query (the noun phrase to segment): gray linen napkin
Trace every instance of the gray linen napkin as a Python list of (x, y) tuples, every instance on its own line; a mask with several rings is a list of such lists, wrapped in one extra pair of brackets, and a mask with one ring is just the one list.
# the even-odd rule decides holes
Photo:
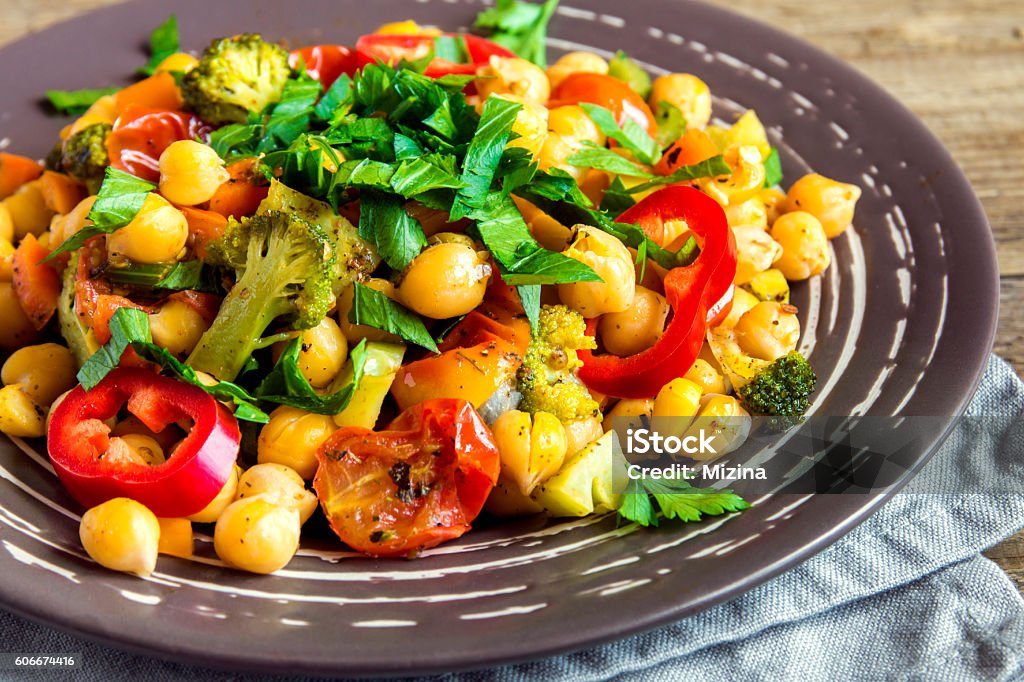
[[(1024, 527), (1024, 493), (925, 494), (930, 476), (952, 481), (977, 481), (980, 473), (1017, 484), (1024, 479), (1024, 424), (1007, 418), (1002, 431), (981, 439), (968, 425), (959, 426), (911, 486), (837, 543), (790, 571), (729, 602), (669, 626), (596, 649), (532, 663), (444, 677), (454, 682), (480, 679), (506, 681), (541, 679), (576, 681), (606, 679), (680, 680), (785, 679), (813, 680), (894, 679), (1014, 679), (1024, 674), (1024, 601), (1004, 573), (979, 553)], [(145, 679), (197, 680), (280, 679), (263, 676), (245, 676), (176, 664), (113, 650), (0, 612), (1, 650), (20, 652), (83, 652), (83, 665), (72, 678), (101, 681)], [(977, 416), (1024, 414), (1024, 385), (1006, 363), (994, 356), (967, 414)]]

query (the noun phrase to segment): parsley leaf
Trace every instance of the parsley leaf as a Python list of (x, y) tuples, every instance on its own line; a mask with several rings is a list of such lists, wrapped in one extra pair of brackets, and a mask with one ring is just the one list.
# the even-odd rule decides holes
[(398, 336), (409, 342), (438, 353), (437, 345), (419, 316), (405, 308), (382, 293), (358, 283), (354, 283), (352, 307), (347, 318), (353, 324), (360, 324), (370, 326)]
[(609, 138), (616, 141), (625, 149), (633, 154), (640, 162), (650, 165), (656, 164), (661, 155), (661, 149), (658, 143), (642, 128), (633, 119), (628, 119), (624, 125), (620, 127), (616, 121), (614, 114), (606, 108), (582, 101), (580, 105), (604, 134)]
[(783, 175), (780, 158), (777, 148), (772, 147), (770, 152), (764, 163), (766, 175), (764, 187), (769, 188), (779, 185), (783, 179)]
[(451, 220), (455, 221), (470, 214), (474, 208), (481, 208), (493, 182), (495, 173), (501, 161), (504, 150), (511, 136), (514, 123), (522, 105), (512, 101), (490, 96), (486, 102), (475, 134), (467, 150), (461, 178), (465, 186), (459, 192), (451, 213)]
[(428, 191), (445, 188), (450, 189), (462, 189), (466, 183), (457, 177), (455, 169), (456, 160), (454, 156), (446, 155), (424, 155), (417, 158), (403, 160), (393, 174), (390, 181), (391, 187), (396, 193), (406, 197), (413, 197)]
[(600, 209), (613, 215), (620, 215), (637, 203), (629, 193), (621, 177), (615, 177), (602, 198)]
[(486, 10), (480, 13), (474, 25), (477, 28), (492, 30), (489, 39), (509, 49), (521, 57), (533, 62), (543, 68), (547, 66), (546, 54), (548, 25), (558, 4), (558, 0), (547, 0), (542, 5), (518, 0), (497, 0), (495, 7)]
[(541, 303), (541, 287), (538, 285), (520, 285), (517, 288), (524, 311), (530, 323), (531, 333), (535, 336), (538, 332), (539, 318)]
[(56, 109), (58, 113), (72, 115), (79, 115), (83, 113), (93, 104), (102, 97), (118, 92), (120, 88), (113, 87), (109, 88), (83, 89), (74, 91), (52, 90), (47, 90), (46, 95), (52, 106)]
[(265, 377), (256, 390), (256, 394), (259, 398), (268, 402), (294, 407), (309, 412), (325, 415), (334, 415), (344, 410), (350, 402), (362, 379), (366, 362), (366, 340), (362, 340), (349, 353), (352, 364), (352, 380), (331, 394), (319, 395), (301, 372), (298, 363), (302, 342), (298, 336), (290, 340), (273, 370)]
[(659, 526), (659, 520), (651, 502), (652, 496), (665, 519), (678, 519), (684, 522), (698, 522), (705, 516), (718, 516), (726, 513), (737, 512), (749, 508), (750, 504), (730, 490), (694, 487), (684, 480), (666, 480), (645, 479), (629, 481), (618, 511), (621, 517), (644, 526)]
[(111, 371), (117, 367), (125, 350), (130, 346), (141, 358), (155, 363), (169, 371), (179, 379), (199, 387), (216, 398), (234, 402), (236, 406), (235, 416), (240, 419), (266, 424), (269, 417), (255, 405), (255, 398), (241, 387), (229, 382), (217, 382), (212, 385), (205, 384), (190, 366), (178, 360), (168, 351), (152, 342), (148, 316), (144, 311), (132, 308), (118, 308), (109, 321), (111, 339), (84, 362), (76, 377), (86, 390), (93, 388)]
[(177, 53), (180, 48), (178, 25), (176, 16), (172, 14), (165, 22), (152, 31), (149, 45), (150, 59), (146, 66), (139, 69), (138, 73), (148, 76), (153, 75), (162, 61), (173, 54)]
[(403, 201), (400, 197), (366, 189), (361, 195), (359, 223), (359, 236), (374, 244), (381, 258), (394, 270), (401, 271), (418, 255), (427, 244), (426, 238), (419, 222), (405, 211), (402, 205)]
[(568, 163), (574, 166), (594, 169), (618, 175), (633, 177), (653, 178), (653, 174), (637, 164), (609, 149), (591, 144), (574, 153), (567, 159)]
[(697, 179), (732, 174), (732, 169), (724, 160), (722, 156), (718, 155), (696, 164), (681, 167), (668, 176), (658, 176), (642, 184), (637, 185), (627, 190), (631, 195), (662, 186), (677, 184)]
[(190, 260), (169, 264), (143, 264), (133, 263), (124, 267), (108, 267), (103, 275), (114, 283), (134, 286), (177, 291), (190, 290), (211, 292), (220, 290), (211, 269), (204, 266), (201, 260)]
[(100, 234), (108, 234), (130, 223), (140, 211), (150, 192), (156, 189), (156, 185), (114, 168), (106, 167), (105, 176), (94, 204), (87, 217), (93, 224), (85, 227), (67, 239), (49, 254), (45, 260), (50, 260), (59, 254), (78, 249), (89, 239)]

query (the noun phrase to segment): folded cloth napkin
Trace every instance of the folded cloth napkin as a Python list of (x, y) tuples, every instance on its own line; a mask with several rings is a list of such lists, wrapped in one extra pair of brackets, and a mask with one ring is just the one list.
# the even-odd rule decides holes
[[(473, 680), (599, 680), (608, 679), (677, 680), (790, 679), (809, 680), (910, 679), (934, 680), (1015, 679), (1024, 674), (1024, 601), (1006, 575), (980, 552), (1024, 527), (1024, 493), (938, 493), (924, 482), (937, 477), (954, 482), (978, 479), (978, 472), (1014, 483), (1024, 479), (1024, 422), (1004, 418), (1002, 431), (981, 439), (966, 425), (960, 425), (911, 485), (843, 539), (790, 571), (733, 600), (666, 627), (599, 648), (526, 664), (444, 677), (453, 682)], [(238, 675), (160, 661), (94, 644), (0, 611), (3, 650), (22, 652), (83, 652), (83, 667), (75, 672), (74, 679), (111, 681), (140, 679), (221, 680), (239, 679)], [(1024, 385), (1005, 361), (993, 357), (967, 415), (1016, 417), (1024, 413)], [(246, 675), (248, 679), (281, 679)]]

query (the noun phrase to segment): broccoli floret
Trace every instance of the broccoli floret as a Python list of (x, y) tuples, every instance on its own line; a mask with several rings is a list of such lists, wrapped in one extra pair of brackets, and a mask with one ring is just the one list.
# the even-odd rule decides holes
[(586, 335), (586, 325), (583, 316), (563, 305), (541, 307), (537, 334), (532, 339), (523, 362), (517, 373), (517, 388), (524, 395), (519, 409), (532, 413), (539, 411), (549, 412), (565, 422), (600, 415), (599, 405), (575, 375), (582, 363), (575, 352), (580, 349), (592, 349), (596, 347), (595, 339)]
[(110, 164), (106, 146), (106, 140), (113, 127), (106, 123), (97, 123), (84, 128), (67, 139), (63, 146), (60, 161), (61, 168), (69, 175), (85, 185), (91, 193), (96, 193), (102, 183), (106, 167)]
[(753, 380), (738, 389), (740, 397), (752, 412), (765, 415), (787, 417), (798, 417), (805, 414), (809, 406), (809, 397), (815, 389), (816, 375), (809, 362), (796, 350), (774, 362), (756, 375)]
[(269, 340), (263, 338), (265, 330), (277, 320), (290, 322), (293, 329), (309, 329), (321, 321), (334, 303), (332, 284), (335, 261), (334, 249), (327, 235), (321, 228), (291, 214), (273, 211), (240, 221), (230, 220), (223, 236), (207, 246), (208, 263), (235, 268), (238, 279), (225, 298), (213, 323), (203, 335), (188, 361), (195, 369), (207, 372), (222, 380), (234, 380), (254, 350), (268, 345)]
[(258, 34), (246, 34), (215, 40), (204, 52), (198, 64), (183, 77), (182, 92), (186, 105), (209, 124), (246, 123), (250, 112), (259, 113), (268, 105), (280, 100), (285, 83), (289, 76), (288, 54), (281, 46), (264, 41)]

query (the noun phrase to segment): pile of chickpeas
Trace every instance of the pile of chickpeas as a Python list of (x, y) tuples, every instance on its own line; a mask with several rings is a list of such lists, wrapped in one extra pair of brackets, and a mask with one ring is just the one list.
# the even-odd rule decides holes
[[(316, 474), (316, 450), (344, 420), (279, 406), (259, 433), (257, 466), (233, 473), (218, 496), (202, 511), (185, 519), (159, 519), (138, 502), (120, 497), (88, 510), (81, 520), (81, 539), (88, 553), (104, 566), (141, 575), (153, 572), (158, 554), (192, 556), (192, 523), (215, 523), (214, 548), (225, 564), (264, 574), (284, 567), (297, 550), (301, 528), (318, 503), (305, 484)], [(753, 131), (721, 150), (733, 174), (700, 181), (700, 188), (722, 205), (737, 242), (738, 260), (733, 308), (719, 329), (745, 357), (770, 362), (795, 349), (801, 332), (796, 308), (789, 303), (789, 283), (820, 275), (832, 262), (829, 241), (850, 226), (860, 189), (813, 173), (797, 180), (787, 192), (763, 187), (768, 143), (756, 116), (741, 123)], [(521, 492), (519, 507), (494, 508), (499, 514), (540, 510), (527, 497), (571, 455), (609, 431), (613, 416), (739, 416), (748, 414), (731, 392), (743, 378), (723, 366), (721, 354), (707, 344), (689, 371), (647, 399), (616, 400), (596, 394), (604, 416), (564, 422), (547, 413), (506, 412), (492, 427), (502, 461), (502, 486)], [(0, 204), (0, 347), (11, 353), (0, 372), (0, 430), (16, 437), (39, 437), (45, 434), (47, 412), (75, 384), (76, 362), (69, 349), (54, 343), (31, 345), (38, 337), (12, 290), (11, 259), (17, 239), (34, 233), (45, 246), (54, 247), (88, 224), (87, 215), (96, 197), (89, 197), (64, 216), (47, 209), (36, 183), (30, 182)], [(561, 225), (525, 201), (516, 200), (532, 232), (539, 243), (588, 265), (604, 280), (545, 287), (543, 301), (564, 304), (588, 318), (599, 318), (598, 339), (603, 351), (626, 357), (652, 347), (662, 335), (670, 312), (661, 282), (665, 272), (652, 261), (638, 268), (635, 251), (595, 227)], [(578, 105), (546, 107), (552, 88), (574, 72), (608, 73), (608, 62), (596, 54), (577, 52), (562, 57), (546, 71), (523, 59), (492, 57), (477, 85), (481, 101), (492, 94), (522, 104), (513, 129), (520, 136), (509, 144), (529, 150), (543, 169), (560, 168), (570, 173), (596, 204), (612, 179), (607, 174), (569, 165), (566, 160), (589, 144), (605, 145), (605, 136)], [(212, 148), (194, 140), (171, 144), (159, 158), (160, 182), (133, 222), (105, 238), (108, 258), (115, 263), (173, 263), (188, 254), (189, 228), (181, 207), (203, 205), (230, 176)], [(413, 206), (428, 237), (428, 247), (392, 280), (373, 278), (363, 283), (427, 318), (440, 320), (464, 315), (480, 305), (492, 275), (489, 254), (442, 214)], [(395, 336), (348, 322), (352, 287), (341, 294), (335, 313), (303, 333), (299, 368), (314, 388), (328, 388), (344, 369), (350, 346), (363, 339), (395, 343)], [(711, 130), (712, 99), (708, 86), (694, 74), (670, 74), (654, 80), (651, 107), (665, 101), (679, 108), (690, 127)], [(209, 324), (185, 303), (169, 300), (149, 316), (154, 341), (182, 358), (192, 351)], [(134, 463), (162, 464), (175, 444), (131, 417), (111, 425), (115, 450)], [(689, 236), (685, 224), (666, 225), (670, 247), (682, 245)], [(81, 121), (101, 122), (110, 108), (100, 101)], [(192, 64), (183, 58), (174, 63), (180, 70)]]

